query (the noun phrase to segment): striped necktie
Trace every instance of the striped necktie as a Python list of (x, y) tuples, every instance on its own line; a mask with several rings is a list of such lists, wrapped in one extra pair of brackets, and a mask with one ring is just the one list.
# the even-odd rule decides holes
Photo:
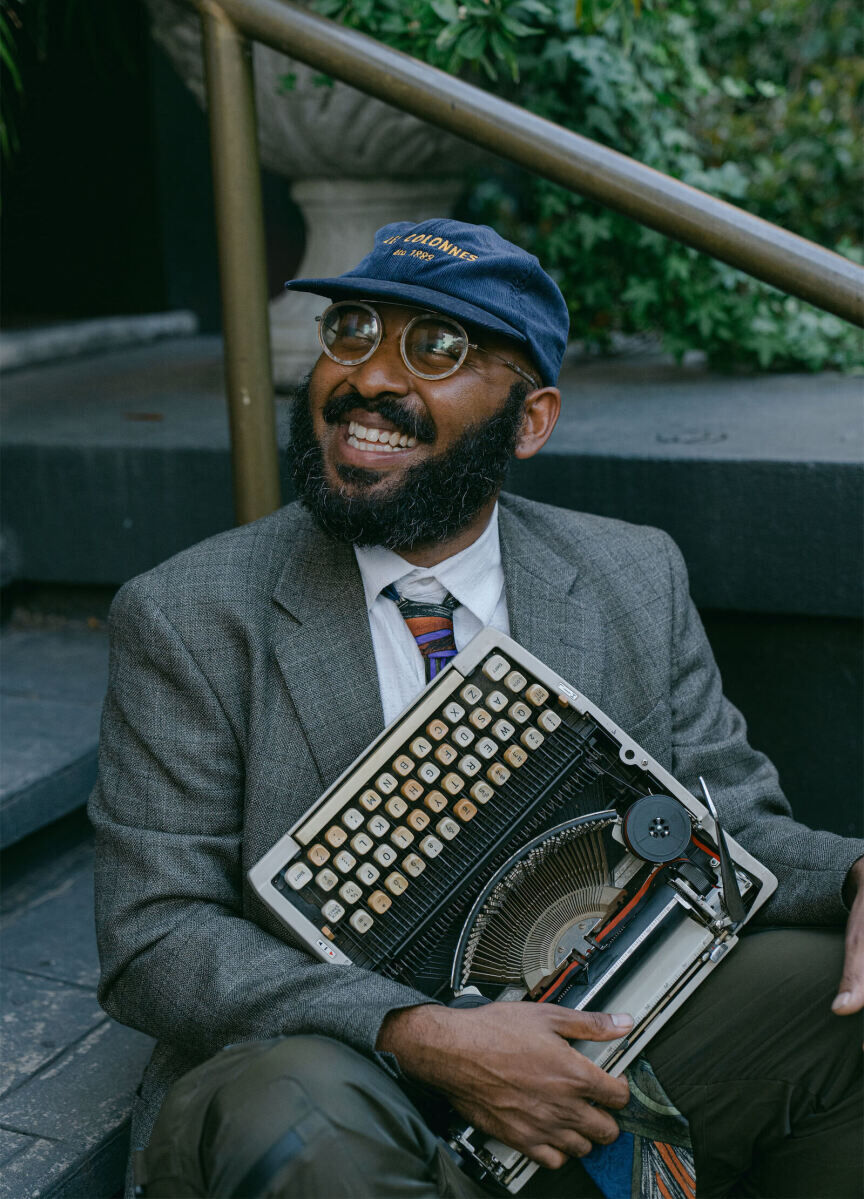
[(381, 591), (384, 596), (396, 603), (424, 659), (427, 682), (435, 678), (457, 652), (454, 637), (452, 612), (460, 603), (448, 592), (440, 603), (419, 602), (400, 596), (395, 584), (391, 583)]

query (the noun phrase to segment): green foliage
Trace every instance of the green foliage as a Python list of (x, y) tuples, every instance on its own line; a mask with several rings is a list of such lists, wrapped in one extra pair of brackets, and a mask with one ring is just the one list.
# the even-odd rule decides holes
[[(864, 81), (854, 0), (652, 0), (640, 7), (638, 0), (423, 0), (406, 7), (400, 0), (310, 0), (314, 9), (426, 61), (492, 89), (526, 108), (847, 255), (860, 260), (861, 95)], [(861, 337), (850, 325), (540, 178), (507, 171), (475, 181), (467, 211), (536, 253), (557, 278), (570, 305), (573, 337), (603, 349), (615, 332), (662, 331), (666, 346), (680, 356), (694, 348), (704, 350), (716, 365), (782, 369), (848, 368), (861, 360)]]

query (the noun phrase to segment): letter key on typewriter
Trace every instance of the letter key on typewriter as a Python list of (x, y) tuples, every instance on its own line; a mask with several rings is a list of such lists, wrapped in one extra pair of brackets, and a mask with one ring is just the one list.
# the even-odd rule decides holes
[[(553, 1002), (575, 1009), (631, 1012), (635, 1023), (629, 1035), (613, 1042), (574, 1042), (577, 1049), (612, 1074), (620, 1074), (736, 942), (739, 928), (772, 895), (776, 878), (723, 832), (704, 780), (701, 803), (578, 691), (508, 637), (488, 628), (478, 635), (249, 872), (250, 883), (299, 944), (325, 961), (373, 969), (445, 1001), (472, 991), (489, 1000)], [(452, 1143), (475, 1176), (493, 1180), (515, 1194), (538, 1167), (523, 1155), (464, 1125), (454, 1127)]]

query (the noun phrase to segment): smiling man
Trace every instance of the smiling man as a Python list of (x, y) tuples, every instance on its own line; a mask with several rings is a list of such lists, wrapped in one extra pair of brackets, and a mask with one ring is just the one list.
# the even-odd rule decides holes
[[(343, 276), (290, 284), (322, 295), (321, 356), (294, 401), (290, 460), (299, 501), (260, 521), (196, 546), (121, 589), (112, 614), (112, 663), (92, 817), (98, 836), (97, 909), (103, 970), (100, 996), (110, 1014), (159, 1038), (136, 1103), (133, 1133), (144, 1196), (435, 1197), (487, 1194), (458, 1168), (442, 1140), (449, 1107), (543, 1165), (524, 1194), (622, 1196), (632, 1185), (584, 1154), (615, 1142), (629, 1090), (568, 1046), (568, 1039), (614, 1040), (632, 1024), (629, 1014), (595, 1015), (531, 1004), (496, 1004), (469, 1010), (437, 1006), (408, 987), (358, 968), (325, 966), (291, 945), (245, 884), (245, 872), (482, 626), (500, 628), (573, 681), (691, 790), (705, 773), (731, 833), (780, 877), (765, 917), (777, 927), (750, 934), (652, 1042), (638, 1087), (653, 1113), (671, 1120), (701, 1195), (853, 1196), (860, 1178), (860, 1011), (864, 1003), (864, 844), (795, 824), (770, 763), (747, 745), (742, 717), (725, 701), (678, 553), (665, 534), (500, 495), (508, 462), (538, 453), (553, 431), (561, 403), (556, 384), (568, 328), (565, 300), (537, 260), (484, 227), (438, 220), (385, 227), (365, 260)], [(634, 1173), (633, 1195), (692, 1197), (692, 1179), (674, 1164), (668, 1177)]]

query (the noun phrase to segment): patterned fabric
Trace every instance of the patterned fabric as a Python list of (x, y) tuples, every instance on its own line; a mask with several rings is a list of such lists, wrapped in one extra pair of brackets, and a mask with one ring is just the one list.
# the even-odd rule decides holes
[(582, 1160), (582, 1164), (606, 1199), (695, 1199), (696, 1189), (695, 1168), (688, 1122), (669, 1099), (647, 1061), (639, 1057), (626, 1073), (631, 1096), (626, 1107), (615, 1115), (622, 1132), (619, 1138), (609, 1146), (597, 1146)]
[(449, 592), (440, 604), (419, 602), (400, 596), (395, 584), (390, 584), (381, 591), (385, 597), (396, 603), (424, 659), (427, 683), (435, 678), (457, 652), (454, 638), (452, 612), (460, 604)]

